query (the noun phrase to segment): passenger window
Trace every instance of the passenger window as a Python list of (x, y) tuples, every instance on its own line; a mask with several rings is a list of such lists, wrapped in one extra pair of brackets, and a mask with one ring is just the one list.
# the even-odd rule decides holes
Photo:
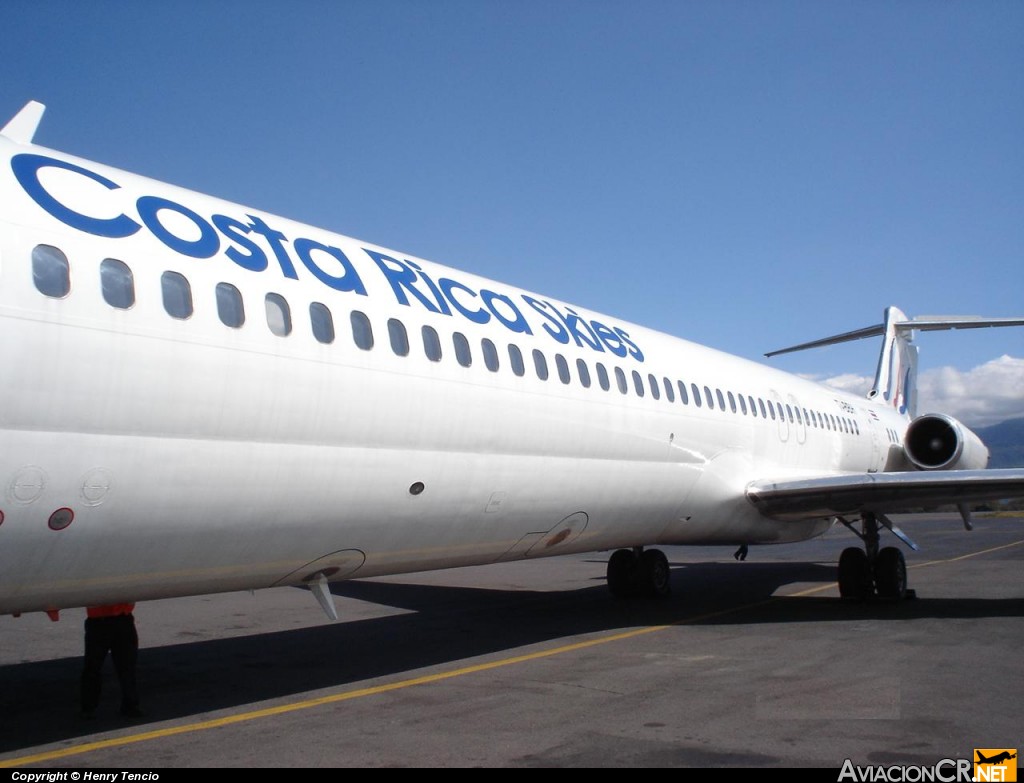
[(652, 374), (648, 374), (648, 382), (651, 395), (656, 400), (660, 399), (660, 389), (658, 380)]
[(785, 407), (787, 414), (788, 419), (790, 423), (794, 423), (794, 417), (792, 407), (788, 404), (786, 404)]
[(591, 385), (591, 378), (588, 366), (583, 359), (577, 359), (576, 363), (578, 376), (583, 387), (588, 389)]
[(464, 334), (457, 332), (453, 333), (453, 344), (455, 349), (457, 362), (464, 367), (470, 367), (472, 363), (472, 356), (468, 340)]
[(775, 408), (772, 401), (768, 399), (767, 405), (770, 417), (772, 420), (776, 420), (776, 413)]
[(536, 373), (540, 380), (547, 380), (549, 373), (546, 358), (540, 350), (534, 349), (533, 352), (533, 357)]
[(610, 388), (610, 379), (606, 368), (603, 363), (597, 362), (596, 367), (598, 378), (598, 382), (601, 389), (608, 392)]
[(744, 416), (748, 415), (747, 407), (745, 397), (741, 394), (737, 394), (738, 400), (741, 411)]
[(796, 419), (798, 424), (803, 424), (803, 419), (801, 415), (800, 407), (795, 407), (794, 410)]
[(232, 328), (240, 328), (244, 323), (245, 319), (243, 301), (239, 289), (228, 283), (222, 282), (217, 284), (215, 291), (218, 311), (218, 315), (223, 324)]
[(335, 338), (335, 332), (332, 314), (328, 307), (321, 303), (317, 302), (312, 302), (309, 307), (312, 331), (315, 338), (319, 343), (329, 344), (333, 342)]
[(720, 410), (725, 411), (726, 407), (724, 397), (721, 389), (716, 388), (715, 390)]
[(353, 339), (358, 348), (367, 351), (373, 349), (374, 341), (372, 327), (368, 317), (365, 313), (355, 310), (351, 312), (350, 321), (353, 334)]
[(632, 371), (631, 375), (633, 380), (634, 386), (637, 396), (642, 398), (645, 393), (643, 379), (637, 371)]
[(100, 267), (102, 297), (110, 306), (120, 309), (129, 309), (135, 302), (134, 284), (132, 272), (124, 262), (115, 259), (107, 258), (102, 261)]
[(682, 381), (677, 381), (677, 385), (679, 393), (679, 398), (681, 403), (688, 406), (689, 402), (686, 384)]
[(428, 359), (433, 362), (439, 362), (442, 357), (442, 350), (440, 340), (438, 334), (434, 328), (426, 325), (422, 327), (421, 332), (425, 354)]
[(753, 397), (748, 394), (747, 400), (748, 398), (749, 408), (751, 413), (755, 418), (757, 415), (757, 408)]
[(712, 393), (708, 386), (703, 386), (705, 400), (706, 404), (709, 409), (714, 409), (714, 402), (713, 398)]
[(731, 412), (736, 413), (737, 411), (737, 407), (735, 399), (733, 394), (730, 390), (727, 394), (728, 399)]
[(695, 383), (691, 383), (692, 398), (697, 408), (702, 407), (702, 401), (699, 389)]
[(487, 338), (483, 338), (481, 342), (482, 351), (486, 368), (492, 372), (497, 372), (499, 368), (499, 359), (497, 350), (493, 342)]
[(182, 275), (172, 271), (165, 271), (161, 277), (161, 285), (163, 305), (167, 314), (174, 318), (181, 319), (188, 319), (193, 313), (193, 301), (189, 281)]
[(571, 379), (566, 359), (560, 354), (556, 354), (555, 360), (557, 371), (559, 378), (563, 384), (569, 384)]
[(673, 386), (671, 381), (666, 377), (663, 378), (663, 383), (666, 397), (669, 402), (674, 402), (675, 399)]
[(758, 398), (758, 403), (762, 419), (763, 418), (768, 418), (768, 416), (763, 398)]
[(618, 367), (614, 367), (614, 372), (618, 389), (623, 394), (627, 394), (628, 390), (628, 387), (625, 375), (622, 369)]
[(397, 356), (407, 356), (410, 350), (408, 336), (406, 328), (400, 320), (392, 318), (388, 320), (388, 327), (390, 343), (393, 351)]
[(38, 291), (46, 296), (54, 298), (62, 298), (70, 292), (70, 273), (68, 260), (63, 252), (55, 247), (47, 245), (37, 245), (32, 252), (33, 276), (34, 284)]
[(267, 322), (272, 333), (278, 336), (287, 336), (292, 330), (290, 314), (290, 309), (286, 301), (281, 295), (274, 293), (268, 293), (265, 298), (265, 306)]
[(517, 345), (509, 344), (508, 348), (510, 363), (513, 373), (517, 376), (522, 377), (525, 373), (525, 367), (522, 354)]

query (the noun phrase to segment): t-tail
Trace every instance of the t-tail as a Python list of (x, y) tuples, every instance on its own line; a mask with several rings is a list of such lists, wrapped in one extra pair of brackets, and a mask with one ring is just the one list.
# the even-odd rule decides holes
[(923, 316), (909, 319), (898, 307), (890, 306), (885, 310), (883, 323), (853, 331), (767, 353), (766, 357), (855, 340), (879, 336), (884, 337), (873, 386), (867, 396), (872, 399), (880, 398), (901, 413), (912, 418), (917, 415), (917, 347), (913, 344), (914, 332), (1013, 326), (1024, 325), (1023, 318), (984, 318), (977, 316)]

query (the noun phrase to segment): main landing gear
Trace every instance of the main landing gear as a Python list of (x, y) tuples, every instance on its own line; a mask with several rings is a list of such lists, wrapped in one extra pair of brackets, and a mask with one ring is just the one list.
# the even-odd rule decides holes
[(864, 600), (876, 597), (881, 600), (892, 602), (915, 597), (914, 591), (907, 588), (907, 570), (903, 553), (895, 547), (879, 548), (879, 522), (915, 548), (884, 516), (866, 512), (863, 516), (860, 532), (850, 523), (840, 517), (841, 521), (864, 542), (864, 549), (853, 547), (842, 550), (838, 566), (838, 585), (841, 598), (852, 600)]
[(635, 598), (639, 597), (666, 598), (671, 594), (671, 574), (667, 558), (660, 550), (653, 549), (645, 550), (640, 546), (632, 549), (619, 549), (612, 554), (608, 562), (607, 571), (607, 581), (610, 592), (617, 598)]

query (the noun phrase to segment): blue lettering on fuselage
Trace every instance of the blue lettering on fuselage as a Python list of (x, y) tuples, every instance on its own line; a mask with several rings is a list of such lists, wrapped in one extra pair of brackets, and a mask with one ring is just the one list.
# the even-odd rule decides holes
[[(246, 214), (243, 219), (221, 214), (205, 217), (187, 206), (163, 197), (144, 195), (135, 200), (135, 215), (105, 213), (100, 199), (95, 207), (100, 216), (85, 214), (67, 206), (43, 185), (39, 173), (47, 167), (70, 172), (113, 192), (122, 186), (105, 176), (75, 164), (39, 154), (23, 153), (11, 158), (12, 172), (27, 195), (44, 211), (69, 227), (96, 236), (114, 239), (131, 237), (144, 228), (156, 239), (176, 254), (196, 259), (208, 259), (221, 254), (241, 268), (253, 272), (265, 272), (272, 256), (285, 279), (299, 280), (295, 259), (317, 280), (336, 291), (367, 296), (367, 290), (354, 264), (341, 248), (304, 237), (290, 239), (256, 215)], [(435, 280), (418, 263), (363, 247), (382, 274), (400, 306), (421, 307), (431, 313), (447, 316), (457, 315), (481, 326), (494, 320), (513, 333), (534, 335), (521, 303), (544, 319), (540, 328), (556, 342), (644, 362), (644, 354), (625, 331), (579, 315), (575, 310), (521, 293), (519, 305), (511, 296), (484, 288), (478, 289), (447, 276)]]
[(84, 232), (103, 237), (120, 238), (130, 236), (140, 229), (141, 225), (122, 214), (114, 218), (103, 219), (85, 216), (68, 208), (46, 191), (39, 180), (39, 170), (45, 167), (62, 169), (79, 174), (100, 184), (109, 190), (119, 190), (120, 186), (105, 177), (73, 164), (39, 155), (29, 154), (20, 154), (13, 157), (11, 163), (13, 173), (27, 194), (41, 207), (51, 215), (63, 223)]

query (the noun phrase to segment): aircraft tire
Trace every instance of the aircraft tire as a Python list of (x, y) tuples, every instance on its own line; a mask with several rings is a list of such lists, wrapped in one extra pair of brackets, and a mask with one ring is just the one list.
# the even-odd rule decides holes
[(876, 559), (874, 571), (876, 589), (879, 598), (886, 601), (898, 601), (905, 596), (907, 589), (907, 573), (905, 559), (902, 552), (894, 547), (886, 547), (881, 550)]
[(667, 558), (661, 550), (651, 549), (643, 552), (641, 559), (641, 567), (644, 591), (649, 597), (661, 599), (671, 596), (671, 572)]
[(841, 599), (861, 601), (869, 597), (871, 593), (871, 576), (867, 556), (864, 550), (854, 547), (850, 547), (843, 550), (838, 563), (838, 584)]
[(639, 559), (632, 550), (620, 549), (614, 552), (609, 559), (607, 569), (607, 581), (609, 590), (615, 598), (632, 598), (637, 597), (640, 591), (641, 573), (641, 564)]

